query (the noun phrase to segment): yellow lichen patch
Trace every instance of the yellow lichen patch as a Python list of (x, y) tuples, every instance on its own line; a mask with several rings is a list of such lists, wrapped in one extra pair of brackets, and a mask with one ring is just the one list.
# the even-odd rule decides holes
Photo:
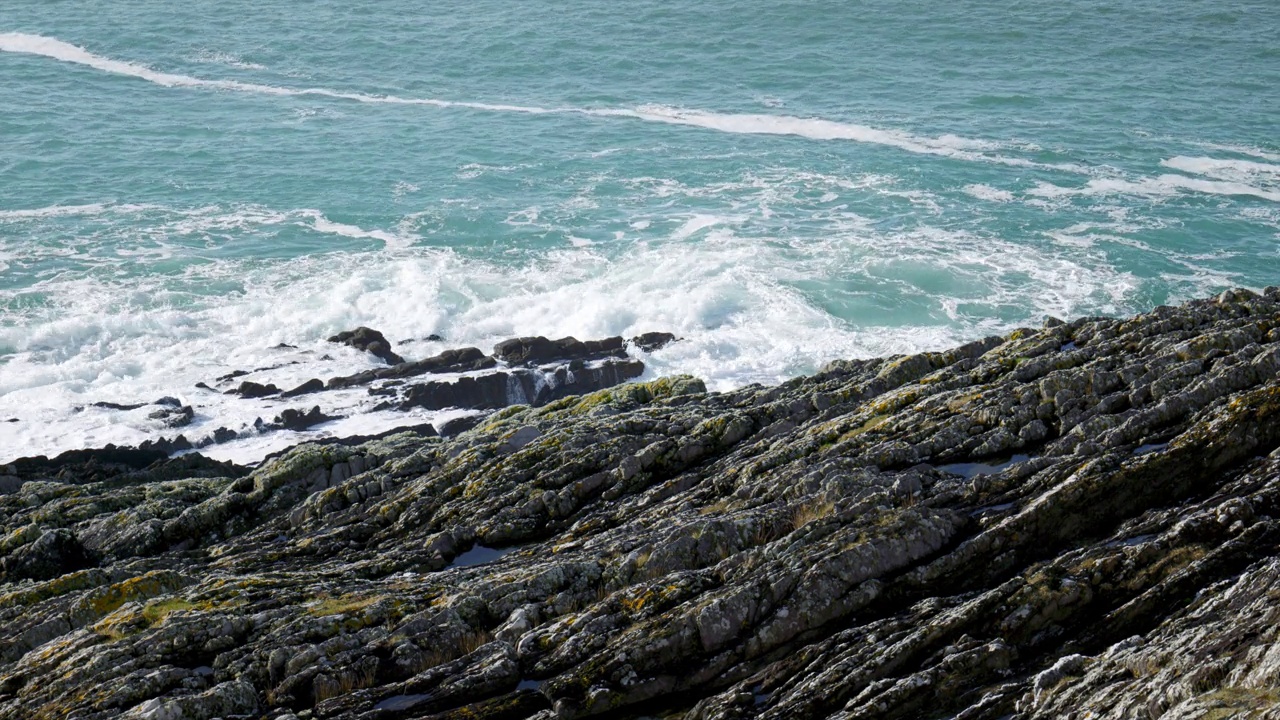
[(197, 604), (178, 598), (150, 603), (143, 608), (142, 615), (152, 624), (160, 622), (170, 614), (174, 612), (201, 609)]
[(361, 610), (383, 599), (384, 596), (363, 596), (345, 595), (343, 596), (320, 599), (308, 607), (308, 611), (311, 615), (319, 617), (351, 613)]
[(983, 391), (975, 391), (962, 394), (950, 399), (947, 403), (947, 408), (953, 412), (961, 412), (967, 408), (972, 402), (983, 397)]
[(74, 572), (35, 586), (34, 588), (13, 592), (0, 597), (0, 609), (21, 605), (24, 606), (33, 604), (74, 591), (91, 587), (105, 581), (105, 576), (100, 570), (93, 569)]
[(120, 640), (145, 628), (147, 624), (141, 617), (136, 604), (130, 604), (108, 614), (92, 626), (93, 631), (100, 636), (113, 640)]
[(626, 591), (626, 595), (619, 601), (623, 610), (630, 614), (637, 614), (646, 608), (663, 605), (668, 600), (679, 593), (682, 589), (677, 585), (668, 585), (641, 589), (635, 588)]
[(97, 618), (108, 615), (127, 602), (145, 600), (176, 591), (184, 585), (182, 578), (175, 573), (168, 571), (153, 571), (90, 593), (80, 601), (77, 609), (85, 611)]
[(1178, 572), (1208, 555), (1208, 551), (1203, 545), (1190, 545), (1173, 549), (1164, 556), (1141, 572), (1126, 584), (1129, 590), (1133, 592), (1139, 592), (1148, 588)]
[(892, 416), (888, 414), (877, 414), (868, 419), (859, 427), (844, 433), (839, 437), (838, 442), (844, 442), (876, 428), (888, 421)]
[(639, 404), (646, 404), (660, 399), (682, 395), (705, 393), (706, 389), (702, 381), (691, 376), (677, 375), (640, 383), (630, 383), (595, 392), (584, 396), (567, 398), (548, 405), (537, 411), (538, 416), (578, 415), (587, 413), (599, 406), (634, 403)]

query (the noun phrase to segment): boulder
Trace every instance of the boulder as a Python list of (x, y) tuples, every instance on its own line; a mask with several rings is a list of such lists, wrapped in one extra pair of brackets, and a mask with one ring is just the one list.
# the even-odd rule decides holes
[(510, 365), (537, 365), (563, 361), (579, 360), (584, 361), (599, 360), (612, 357), (619, 358), (626, 357), (625, 344), (621, 337), (613, 337), (600, 340), (580, 341), (572, 337), (550, 340), (545, 337), (537, 336), (510, 339), (497, 344), (494, 349), (493, 357)]
[(328, 341), (347, 345), (369, 353), (392, 365), (403, 363), (404, 359), (392, 351), (391, 343), (379, 331), (362, 326), (350, 331), (345, 331), (329, 338)]
[(313, 378), (291, 389), (281, 393), (281, 397), (288, 398), (316, 392), (323, 390), (325, 386), (324, 382), (318, 379)]
[(70, 529), (48, 529), (32, 542), (20, 545), (17, 549), (0, 559), (0, 581), (13, 582), (20, 580), (46, 580), (58, 577), (72, 571), (92, 566), (93, 562), (88, 553)]
[(462, 433), (475, 427), (481, 423), (488, 415), (482, 413), (454, 418), (441, 424), (438, 429), (438, 434), (443, 437), (451, 437)]
[(189, 405), (177, 407), (172, 407), (167, 405), (148, 414), (149, 419), (162, 420), (166, 427), (172, 428), (183, 427), (191, 423), (194, 418), (194, 409)]
[(630, 343), (633, 346), (646, 352), (652, 352), (663, 348), (669, 344), (679, 340), (673, 333), (659, 332), (649, 332), (631, 338)]
[(253, 399), (266, 397), (278, 394), (281, 392), (279, 388), (273, 384), (262, 384), (251, 381), (243, 381), (238, 387), (233, 390), (227, 392), (227, 394), (235, 394), (247, 399)]
[(315, 425), (339, 418), (335, 416), (329, 416), (322, 412), (318, 406), (314, 406), (308, 411), (304, 412), (297, 409), (286, 409), (274, 419), (273, 424), (277, 429), (303, 430)]

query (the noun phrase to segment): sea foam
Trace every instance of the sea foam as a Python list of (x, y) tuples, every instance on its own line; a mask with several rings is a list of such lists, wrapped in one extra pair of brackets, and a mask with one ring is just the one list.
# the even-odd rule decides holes
[[(9, 360), (0, 366), (0, 419), (20, 418), (6, 425), (0, 459), (110, 442), (128, 444), (177, 433), (148, 418), (146, 410), (123, 412), (91, 407), (93, 402), (140, 403), (171, 395), (196, 407), (195, 423), (180, 431), (197, 439), (223, 426), (250, 434), (216, 453), (245, 460), (298, 440), (293, 434), (255, 436), (250, 429), (258, 417), (268, 422), (285, 407), (320, 409), (349, 419), (315, 432), (358, 432), (441, 419), (430, 413), (395, 415), (370, 412), (376, 400), (360, 389), (322, 393), (292, 401), (248, 400), (194, 388), (234, 370), (258, 370), (244, 379), (287, 387), (374, 367), (371, 357), (324, 341), (335, 332), (364, 324), (381, 330), (412, 360), (451, 347), (489, 347), (504, 338), (534, 334), (591, 338), (664, 330), (686, 339), (644, 358), (652, 376), (691, 372), (719, 391), (755, 382), (773, 383), (816, 370), (831, 359), (935, 350), (1042, 318), (1129, 310), (1137, 279), (1087, 256), (940, 228), (884, 233), (855, 217), (837, 218), (819, 238), (761, 240), (747, 235), (741, 217), (705, 214), (663, 218), (651, 241), (614, 248), (567, 244), (509, 264), (434, 247), (310, 255), (264, 265), (251, 259), (228, 259), (187, 267), (178, 286), (159, 274), (60, 276), (41, 281), (37, 289), (57, 302), (44, 310), (11, 306), (0, 340)], [(176, 224), (317, 223), (317, 210), (232, 209), (221, 214), (173, 210)], [(868, 305), (851, 320), (834, 316), (823, 298)], [(876, 308), (927, 308), (923, 314), (891, 316)], [(446, 336), (447, 344), (401, 343), (435, 333)], [(228, 285), (234, 292), (199, 294), (184, 289)], [(391, 231), (362, 228), (352, 234), (368, 236)], [(939, 292), (934, 276), (948, 278)], [(1187, 295), (1204, 290), (1187, 283)]]

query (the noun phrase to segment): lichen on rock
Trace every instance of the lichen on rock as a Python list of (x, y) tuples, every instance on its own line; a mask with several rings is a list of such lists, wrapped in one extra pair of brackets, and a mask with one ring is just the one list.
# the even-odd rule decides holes
[[(936, 353), (831, 363), (812, 377), (716, 394), (694, 377), (667, 378), (506, 407), (442, 438), (410, 431), (373, 440), (298, 446), (251, 469), (185, 456), (113, 449), (14, 462), (0, 476), (0, 718), (626, 718), (1197, 718), (1274, 716), (1280, 706), (1276, 611), (1280, 583), (1280, 289), (1238, 291), (1131, 318), (1058, 321)], [(523, 337), (495, 350), (504, 367), (626, 350), (621, 337), (593, 343)], [(486, 358), (477, 350), (376, 371), (409, 376)]]

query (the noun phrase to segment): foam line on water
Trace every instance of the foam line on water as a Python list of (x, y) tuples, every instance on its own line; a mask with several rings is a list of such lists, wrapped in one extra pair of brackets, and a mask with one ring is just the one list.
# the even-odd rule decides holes
[(1274, 152), (1251, 146), (1234, 144), (1204, 143), (1199, 143), (1200, 146), (1210, 149), (1237, 153), (1247, 155), (1274, 162), (1280, 162), (1280, 153)]
[(1073, 164), (1045, 164), (1021, 158), (990, 154), (1005, 144), (950, 135), (931, 137), (818, 118), (805, 118), (781, 115), (721, 113), (659, 105), (647, 105), (634, 108), (610, 108), (546, 107), (447, 100), (432, 98), (409, 98), (316, 88), (292, 88), (233, 80), (213, 80), (154, 70), (144, 65), (107, 58), (56, 38), (13, 32), (0, 34), (0, 51), (42, 56), (111, 73), (139, 78), (165, 87), (193, 87), (281, 96), (317, 96), (375, 104), (415, 105), (537, 115), (548, 114), (573, 114), (609, 118), (627, 118), (663, 124), (694, 127), (735, 134), (796, 136), (814, 140), (838, 140), (889, 146), (915, 153), (942, 156), (965, 160), (1080, 172), (1088, 172), (1084, 167)]
[(1252, 196), (1272, 202), (1280, 202), (1280, 189), (1271, 189), (1237, 181), (1205, 179), (1183, 175), (1164, 174), (1153, 178), (1144, 178), (1134, 181), (1117, 178), (1093, 178), (1083, 187), (1065, 187), (1041, 181), (1034, 187), (1024, 192), (1028, 195), (1049, 198), (1077, 196), (1093, 196), (1124, 195), (1150, 197), (1169, 197), (1185, 192), (1226, 196)]
[(67, 206), (57, 205), (40, 208), (5, 210), (0, 210), (0, 222), (29, 220), (36, 218), (46, 218), (79, 215), (94, 215), (102, 213), (108, 207), (100, 202), (86, 205)]
[(38, 55), (70, 63), (87, 66), (106, 72), (138, 78), (166, 87), (199, 87), (280, 96), (321, 96), (370, 103), (422, 105), (441, 107), (461, 107), (485, 110), (538, 114), (570, 111), (527, 106), (451, 101), (428, 98), (405, 98), (338, 91), (322, 88), (293, 88), (231, 80), (213, 80), (155, 70), (140, 64), (106, 58), (56, 38), (20, 33), (0, 33), (0, 52)]
[(736, 134), (797, 136), (815, 140), (841, 140), (889, 146), (919, 154), (937, 155), (959, 159), (1082, 173), (1089, 172), (1083, 166), (1068, 163), (1052, 164), (988, 153), (1006, 145), (989, 141), (962, 138), (954, 135), (943, 135), (935, 138), (903, 132), (823, 119), (764, 114), (744, 114), (720, 113), (655, 105), (649, 105), (634, 109), (584, 111), (591, 114), (631, 117), (653, 122), (690, 126)]
[(1223, 180), (1250, 183), (1261, 181), (1280, 182), (1280, 165), (1247, 160), (1201, 157), (1176, 156), (1162, 161), (1162, 166), (1188, 173)]
[(963, 192), (977, 199), (994, 202), (1005, 203), (1013, 201), (1014, 197), (1013, 193), (1007, 190), (1000, 189), (984, 184), (970, 184), (962, 188)]

